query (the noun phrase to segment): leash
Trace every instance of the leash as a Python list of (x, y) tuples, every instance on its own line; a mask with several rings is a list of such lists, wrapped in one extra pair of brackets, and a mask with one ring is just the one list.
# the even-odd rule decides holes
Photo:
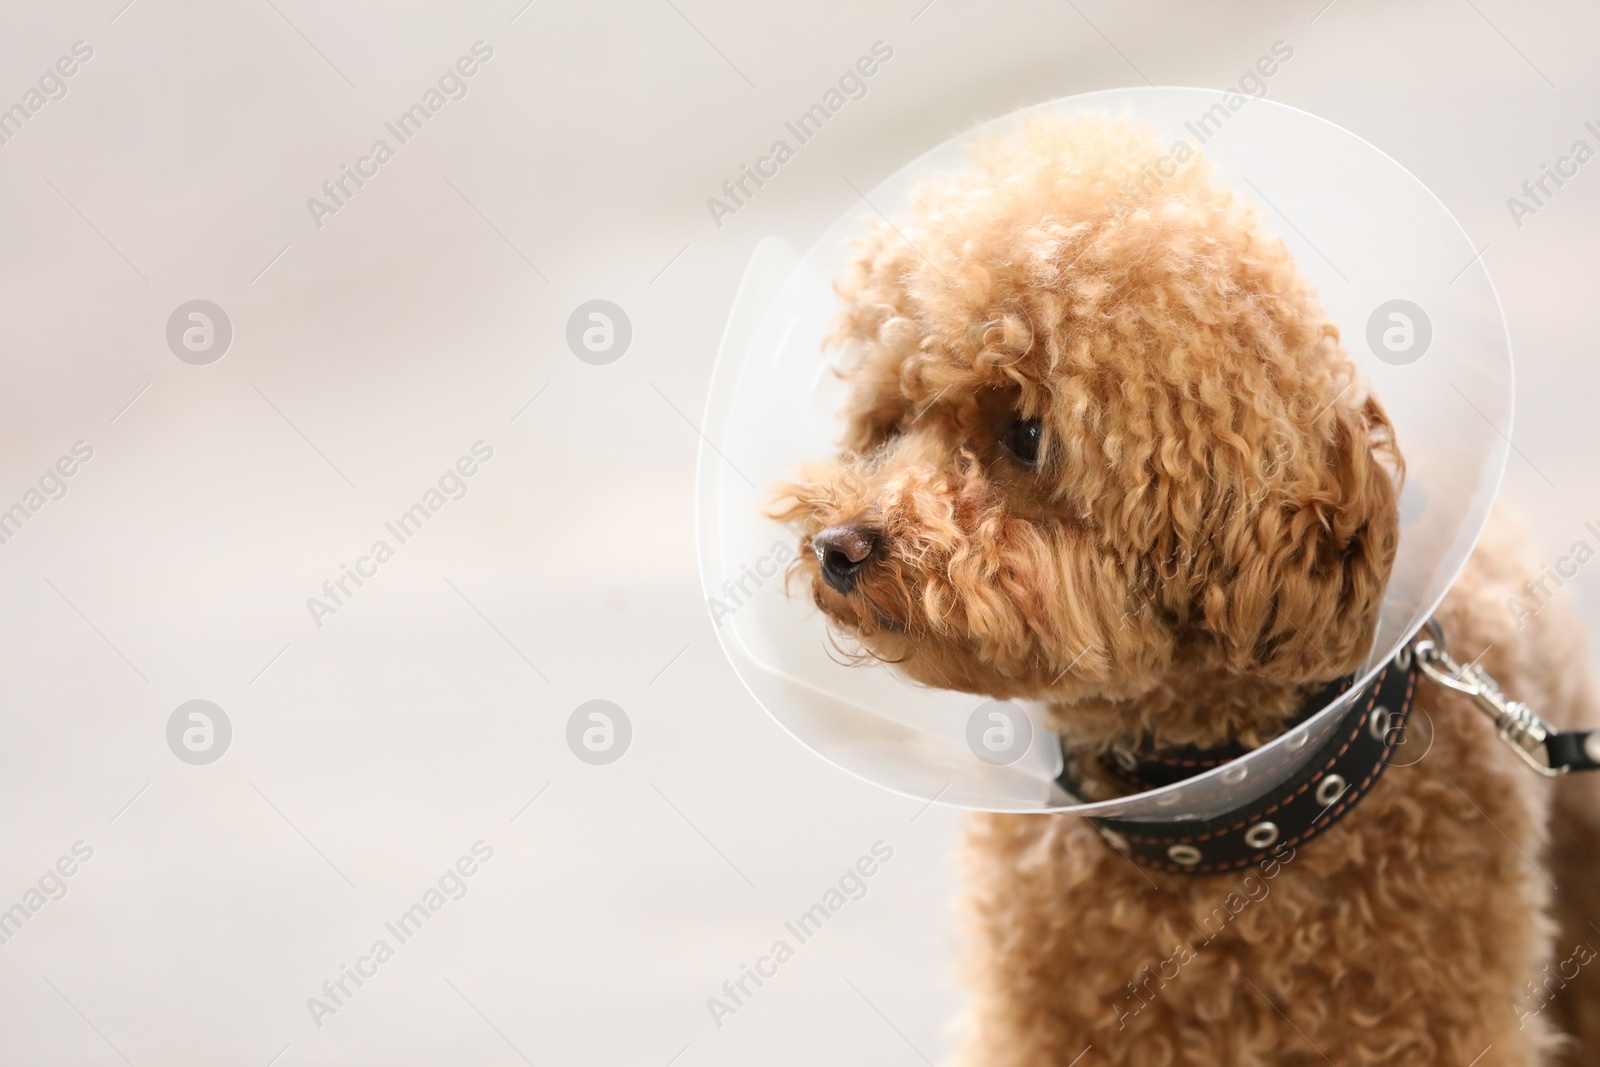
[[(1412, 644), (1419, 666), (1432, 681), (1470, 696), (1476, 706), (1496, 722), (1500, 738), (1532, 769), (1545, 777), (1558, 777), (1571, 771), (1600, 769), (1600, 730), (1556, 730), (1525, 704), (1507, 699), (1494, 679), (1474, 662), (1464, 666), (1457, 663), (1446, 650), (1443, 630), (1435, 619), (1430, 619)], [(1545, 758), (1540, 762), (1537, 754), (1542, 747)]]
[[(1474, 704), (1497, 724), (1498, 736), (1530, 767), (1546, 778), (1600, 767), (1600, 731), (1557, 731), (1524, 703), (1507, 699), (1495, 679), (1474, 662), (1462, 666), (1448, 654), (1442, 627), (1432, 618), (1351, 701), (1328, 736), (1288, 781), (1219, 815), (1201, 820), (1157, 821), (1088, 817), (1111, 845), (1142, 866), (1173, 873), (1208, 874), (1234, 870), (1278, 858), (1325, 832), (1351, 811), (1381, 777), (1403, 737), (1421, 676), (1471, 697)], [(1130, 751), (1115, 748), (1101, 758), (1102, 765), (1141, 790), (1160, 788), (1233, 763), (1250, 751), (1236, 742), (1205, 749), (1191, 747)], [(1323, 687), (1287, 725), (1291, 750), (1310, 742), (1305, 722), (1350, 687), (1348, 676)], [(1063, 751), (1065, 769), (1056, 781), (1070, 793), (1075, 793), (1070, 753)], [(1219, 775), (1228, 784), (1243, 784), (1250, 770), (1240, 765)]]

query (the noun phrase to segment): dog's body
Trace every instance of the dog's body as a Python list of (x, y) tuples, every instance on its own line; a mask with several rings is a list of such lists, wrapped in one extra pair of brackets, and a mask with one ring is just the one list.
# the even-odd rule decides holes
[[(835, 338), (853, 349), (844, 454), (787, 488), (781, 513), (807, 530), (796, 570), (839, 631), (921, 683), (993, 697), (1043, 700), (1070, 750), (1091, 759), (1111, 748), (1270, 740), (1320, 685), (1353, 671), (1368, 654), (1399, 535), (1398, 490), (1405, 463), (1379, 400), (1368, 392), (1282, 243), (1193, 162), (1116, 123), (1043, 121), (977, 152), (975, 172), (929, 184), (903, 226), (875, 228), (839, 286), (845, 309)], [(1600, 824), (1600, 775), (1546, 782), (1520, 763), (1464, 697), (1425, 683), (1398, 762), (1342, 824), (1257, 868), (1213, 877), (1142, 870), (1077, 816), (973, 816), (968, 832), (974, 1009), (965, 1059), (974, 1067), (1128, 1065), (1435, 1064), (1526, 1065), (1551, 1061), (1563, 1032), (1576, 1035), (1575, 1064), (1600, 1052), (1600, 886), (1590, 859)], [(1439, 614), (1450, 647), (1559, 726), (1600, 725), (1577, 629), (1552, 606), (1520, 625), (1506, 606), (1533, 573), (1510, 522), (1497, 515)]]
[[(1083, 1064), (1303, 1064), (1528, 1065), (1552, 1062), (1553, 1036), (1564, 1031), (1582, 1038), (1567, 1062), (1590, 1064), (1600, 1055), (1600, 932), (1594, 844), (1600, 831), (1600, 779), (1579, 776), (1553, 781), (1534, 775), (1497, 737), (1492, 723), (1461, 695), (1425, 683), (1407, 740), (1389, 771), (1346, 821), (1278, 861), (1229, 875), (1195, 876), (1145, 871), (1115, 851), (1079, 816), (972, 815), (966, 846), (972, 928), (969, 978), (976, 1000), (964, 1062), (985, 1067), (1067, 1065), (1092, 1044)], [(1505, 605), (1533, 575), (1514, 525), (1498, 514), (1437, 615), (1461, 660), (1475, 658), (1511, 692), (1563, 727), (1600, 725), (1584, 662), (1583, 636), (1568, 617), (1551, 606), (1518, 630)]]

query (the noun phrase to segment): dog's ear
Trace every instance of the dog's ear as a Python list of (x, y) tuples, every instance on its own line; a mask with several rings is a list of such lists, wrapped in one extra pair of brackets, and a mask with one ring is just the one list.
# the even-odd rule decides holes
[(1206, 565), (1196, 574), (1202, 623), (1229, 670), (1293, 682), (1331, 679), (1356, 669), (1369, 650), (1398, 541), (1398, 495), (1404, 469), (1389, 420), (1375, 399), (1331, 403), (1281, 449), (1231, 450), (1232, 471), (1224, 464), (1213, 486), (1220, 509)]

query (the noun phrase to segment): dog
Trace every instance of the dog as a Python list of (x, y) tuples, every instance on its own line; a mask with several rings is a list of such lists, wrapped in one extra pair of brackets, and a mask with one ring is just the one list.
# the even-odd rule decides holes
[[(1151, 133), (1122, 120), (1080, 116), (1034, 119), (973, 149), (970, 169), (927, 180), (904, 219), (871, 227), (835, 284), (842, 306), (831, 341), (845, 351), (842, 450), (780, 487), (770, 513), (804, 531), (791, 572), (827, 618), (841, 649), (939, 689), (1044, 703), (1090, 800), (1127, 793), (1097, 759), (1120, 746), (1257, 746), (1278, 736), (1318, 688), (1357, 669), (1369, 652), (1398, 542), (1403, 446), (1282, 241), (1196, 157), (1175, 168)], [(972, 998), (959, 1058), (974, 1067), (1350, 1064), (1517, 1065), (1600, 1062), (1600, 892), (1600, 775), (1549, 780), (1530, 772), (1466, 695), (1421, 682), (1408, 749), (1337, 826), (1242, 873), (1199, 875), (1137, 865), (1076, 814), (971, 814), (964, 827), (966, 978)], [(1436, 616), (1460, 662), (1473, 660), (1559, 728), (1600, 725), (1580, 627), (1556, 605), (1519, 619), (1506, 606), (1537, 573), (1516, 520), (1498, 507)]]

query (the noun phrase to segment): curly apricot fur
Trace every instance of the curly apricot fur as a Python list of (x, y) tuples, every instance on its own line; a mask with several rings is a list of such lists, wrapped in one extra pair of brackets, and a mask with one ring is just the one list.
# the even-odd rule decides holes
[[(1130, 211), (1121, 189), (1164, 151), (1145, 131), (1103, 118), (1045, 119), (977, 148), (969, 171), (930, 179), (898, 226), (874, 225), (836, 286), (843, 305), (834, 335), (849, 389), (841, 454), (780, 489), (776, 513), (807, 531), (793, 570), (843, 638), (922, 683), (994, 697), (1043, 699), (1068, 744), (1090, 753), (1116, 742), (1200, 743), (1271, 738), (1313, 685), (1349, 672), (1367, 656), (1398, 538), (1399, 442), (1282, 242), (1196, 158)], [(1390, 771), (1352, 816), (1283, 864), (1266, 897), (1203, 943), (1197, 925), (1235, 890), (1229, 878), (1156, 874), (1133, 867), (1077, 816), (973, 815), (967, 828), (969, 979), (975, 997), (962, 1061), (983, 1067), (1093, 1065), (1442, 1064), (1519, 1065), (1600, 1058), (1600, 961), (1552, 992), (1550, 1010), (1518, 1013), (1553, 953), (1599, 942), (1600, 886), (1590, 859), (1600, 827), (1600, 775), (1550, 784), (1528, 774), (1463, 698), (1425, 685), (1419, 698), (1436, 734), (1424, 759)], [(1503, 605), (1532, 570), (1510, 521), (1499, 514), (1439, 613), (1459, 657), (1481, 660), (1509, 691), (1560, 725), (1600, 724), (1576, 627), (1553, 608), (1518, 631)], [(847, 594), (822, 584), (808, 540), (828, 524), (869, 524), (882, 548)], [(1016, 418), (1040, 420), (1044, 443), (1037, 469), (1009, 455), (1000, 440)], [(1146, 977), (1182, 945), (1194, 956), (1157, 988)], [(1567, 847), (1543, 860), (1551, 834)]]

